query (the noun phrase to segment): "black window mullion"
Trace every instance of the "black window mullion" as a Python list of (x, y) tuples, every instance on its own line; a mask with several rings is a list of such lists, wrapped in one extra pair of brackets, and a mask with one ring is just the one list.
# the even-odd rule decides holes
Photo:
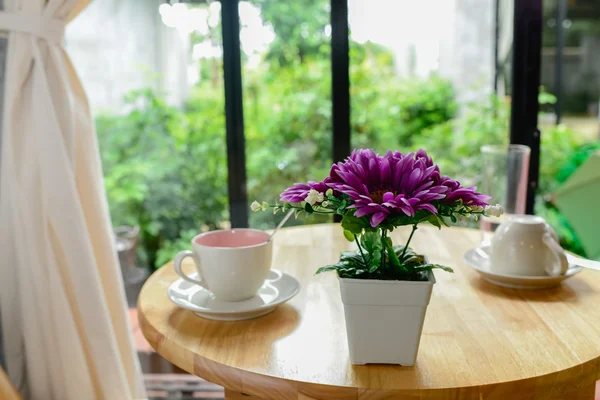
[(540, 148), (540, 132), (537, 125), (539, 108), (538, 99), (540, 80), (540, 75), (542, 20), (542, 0), (514, 0), (513, 60), (512, 65), (512, 91), (510, 137), (511, 143), (528, 145), (531, 149), (526, 210), (527, 214), (533, 214), (535, 198), (538, 185)]
[(500, 30), (500, 0), (494, 0), (494, 38), (493, 61), (494, 73), (493, 90), (496, 95), (498, 92), (498, 83), (500, 71), (499, 64), (499, 52)]
[(232, 227), (248, 227), (248, 204), (245, 150), (242, 85), (239, 14), (238, 0), (221, 0), (222, 37), (223, 43), (223, 59), (225, 102), (227, 155), (228, 165), (228, 180), (230, 219)]
[(347, 0), (331, 0), (331, 60), (332, 82), (332, 99), (333, 161), (336, 162), (341, 161), (349, 155), (351, 146), (350, 127), (350, 92), (349, 63), (349, 40), (348, 17), (348, 7)]
[[(331, 9), (330, 13), (331, 27), (331, 62), (332, 84), (332, 155), (334, 163), (341, 161), (350, 154), (351, 141), (350, 124), (350, 102), (349, 53), (348, 5), (346, 0), (331, 0)], [(340, 215), (334, 215), (334, 222), (342, 221)]]
[(567, 16), (567, 0), (558, 0), (556, 24), (556, 43), (555, 66), (555, 85), (554, 92), (556, 96), (555, 110), (556, 118), (556, 124), (560, 124), (562, 116), (562, 86), (563, 64), (564, 42), (564, 22)]

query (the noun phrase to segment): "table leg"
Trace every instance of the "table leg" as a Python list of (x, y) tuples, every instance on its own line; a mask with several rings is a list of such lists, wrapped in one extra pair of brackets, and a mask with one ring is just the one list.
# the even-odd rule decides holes
[(258, 398), (260, 397), (253, 396), (238, 392), (233, 391), (225, 388), (225, 400), (265, 400), (262, 398)]

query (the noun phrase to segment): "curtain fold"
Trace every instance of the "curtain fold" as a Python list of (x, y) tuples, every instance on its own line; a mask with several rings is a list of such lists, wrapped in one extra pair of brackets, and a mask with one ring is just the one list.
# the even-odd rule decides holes
[[(121, 274), (114, 249), (94, 127), (85, 93), (70, 61), (60, 42), (43, 35), (44, 27), (32, 22), (31, 32), (10, 30), (9, 36), (0, 155), (0, 244), (1, 263), (0, 302), (8, 373), (26, 396), (35, 399), (127, 399), (144, 397), (140, 368), (132, 341)], [(72, 18), (88, 2), (75, 0), (5, 0), (5, 10), (48, 21), (48, 26)]]

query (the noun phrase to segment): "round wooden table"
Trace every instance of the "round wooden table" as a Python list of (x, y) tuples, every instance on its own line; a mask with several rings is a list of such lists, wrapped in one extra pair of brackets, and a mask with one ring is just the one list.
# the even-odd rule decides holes
[[(188, 372), (225, 387), (227, 399), (338, 399), (519, 400), (523, 399), (590, 400), (594, 398), (595, 381), (600, 378), (600, 271), (585, 270), (553, 289), (538, 291), (517, 290), (497, 287), (484, 281), (462, 262), (463, 252), (479, 244), (480, 232), (470, 229), (421, 227), (414, 237), (412, 246), (418, 251), (427, 254), (431, 261), (453, 267), (456, 273), (436, 272), (437, 281), (427, 313), (417, 361), (414, 367), (376, 365), (354, 366), (349, 362), (344, 317), (337, 279), (333, 273), (313, 275), (318, 267), (335, 261), (341, 251), (352, 248), (353, 244), (346, 241), (338, 225), (317, 225), (284, 229), (276, 236), (273, 268), (288, 272), (300, 280), (303, 288), (294, 299), (270, 314), (253, 320), (237, 322), (220, 322), (203, 319), (188, 311), (177, 307), (167, 298), (167, 288), (177, 277), (171, 264), (164, 266), (148, 279), (139, 296), (138, 313), (143, 333), (153, 348), (169, 361)], [(403, 243), (409, 232), (401, 229), (393, 233), (394, 243)]]

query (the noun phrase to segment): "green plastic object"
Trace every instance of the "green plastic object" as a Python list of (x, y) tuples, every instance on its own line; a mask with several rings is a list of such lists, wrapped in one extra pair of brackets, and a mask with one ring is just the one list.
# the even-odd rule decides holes
[(589, 258), (600, 260), (600, 210), (598, 206), (600, 195), (600, 151), (596, 151), (590, 155), (586, 161), (575, 171), (553, 195), (553, 202), (575, 232)]

